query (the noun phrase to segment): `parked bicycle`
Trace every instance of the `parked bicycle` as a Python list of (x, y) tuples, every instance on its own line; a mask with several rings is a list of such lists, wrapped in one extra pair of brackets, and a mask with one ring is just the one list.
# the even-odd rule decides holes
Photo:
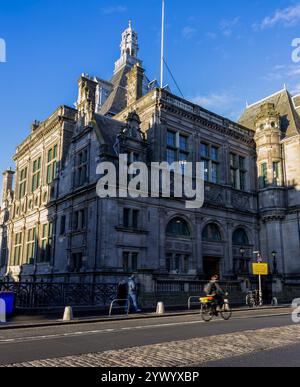
[(229, 301), (227, 297), (228, 297), (228, 293), (226, 293), (225, 296), (226, 297), (223, 302), (223, 306), (219, 306), (218, 302), (216, 301), (215, 297), (211, 296), (200, 298), (201, 308), (201, 315), (202, 319), (206, 322), (210, 322), (213, 318), (213, 317), (217, 317), (220, 315), (226, 321), (228, 321), (232, 316), (232, 312), (231, 310)]
[(260, 307), (263, 306), (263, 301), (260, 296), (260, 294), (258, 290), (254, 290), (249, 292), (246, 297), (246, 305), (250, 308)]

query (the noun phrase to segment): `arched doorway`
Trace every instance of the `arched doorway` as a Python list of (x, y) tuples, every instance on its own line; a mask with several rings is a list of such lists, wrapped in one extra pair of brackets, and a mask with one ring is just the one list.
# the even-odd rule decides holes
[(238, 227), (233, 233), (232, 239), (233, 253), (233, 271), (235, 276), (249, 276), (250, 272), (250, 265), (251, 257), (250, 253), (251, 251), (251, 247), (248, 235), (246, 231), (243, 227)]
[(166, 269), (169, 274), (173, 274), (177, 275), (182, 274), (188, 275), (192, 268), (192, 236), (191, 227), (185, 219), (181, 217), (174, 217), (168, 224), (166, 230), (166, 238), (167, 242), (166, 247)]
[(222, 235), (219, 226), (215, 223), (208, 223), (204, 228), (202, 233), (203, 251), (203, 270), (205, 279), (210, 279), (214, 275), (221, 275), (221, 260), (223, 256), (223, 250)]

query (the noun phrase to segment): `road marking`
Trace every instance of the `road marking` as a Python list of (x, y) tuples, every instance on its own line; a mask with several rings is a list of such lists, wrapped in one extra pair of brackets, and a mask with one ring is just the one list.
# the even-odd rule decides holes
[[(156, 329), (168, 327), (184, 326), (200, 324), (204, 324), (205, 323), (201, 320), (197, 321), (190, 321), (174, 323), (152, 324), (152, 325), (128, 327), (111, 329), (107, 329), (88, 331), (82, 331), (67, 333), (37, 336), (25, 337), (21, 337), (6, 339), (1, 339), (0, 344), (11, 344), (28, 342), (35, 341), (40, 341), (57, 339), (62, 338), (70, 338), (78, 336), (84, 336), (104, 334), (113, 333), (118, 333), (127, 332), (135, 330), (141, 330)], [(285, 313), (283, 314), (276, 314), (260, 315), (244, 317), (235, 317), (231, 320), (244, 320), (252, 318), (280, 317), (290, 315)], [(223, 320), (218, 318), (219, 319), (212, 320), (209, 324), (224, 322)]]

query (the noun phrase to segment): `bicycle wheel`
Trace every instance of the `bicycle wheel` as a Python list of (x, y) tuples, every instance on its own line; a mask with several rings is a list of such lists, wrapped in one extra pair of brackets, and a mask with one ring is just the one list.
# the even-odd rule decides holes
[(213, 316), (213, 312), (211, 307), (207, 304), (202, 304), (201, 307), (201, 316), (204, 322), (210, 322), (212, 320)]
[(222, 318), (226, 321), (227, 321), (232, 317), (232, 313), (229, 303), (224, 303), (224, 304), (220, 313)]

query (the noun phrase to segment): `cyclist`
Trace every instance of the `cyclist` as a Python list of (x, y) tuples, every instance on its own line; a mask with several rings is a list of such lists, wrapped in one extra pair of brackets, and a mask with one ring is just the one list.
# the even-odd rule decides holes
[(214, 297), (215, 300), (217, 304), (217, 310), (221, 310), (224, 304), (224, 297), (225, 293), (220, 286), (218, 282), (219, 281), (219, 277), (218, 275), (214, 275), (211, 279), (209, 283), (205, 286), (204, 290), (208, 297), (209, 296)]

